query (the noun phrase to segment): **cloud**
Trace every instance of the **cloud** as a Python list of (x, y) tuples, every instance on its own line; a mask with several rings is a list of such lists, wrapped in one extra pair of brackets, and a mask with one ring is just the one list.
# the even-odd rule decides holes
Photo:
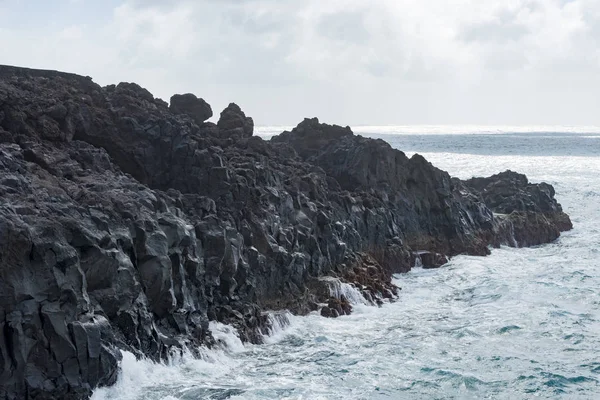
[[(69, 17), (23, 29), (18, 24), (0, 27), (0, 43), (5, 63), (68, 70), (92, 76), (103, 85), (121, 80), (136, 81), (167, 100), (172, 93), (191, 91), (207, 99), (217, 110), (236, 100), (260, 124), (292, 124), (312, 114), (342, 124), (476, 123), (505, 124), (600, 124), (596, 92), (600, 89), (600, 3), (596, 0), (383, 0), (372, 1), (356, 0), (112, 0), (105, 3), (58, 1)], [(18, 1), (0, 2), (0, 16), (18, 20)], [(44, 15), (30, 15), (29, 20), (42, 20)]]

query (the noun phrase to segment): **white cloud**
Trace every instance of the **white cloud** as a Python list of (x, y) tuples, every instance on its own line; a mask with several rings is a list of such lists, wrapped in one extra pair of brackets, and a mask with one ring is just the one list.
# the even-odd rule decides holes
[(63, 25), (24, 32), (14, 28), (0, 28), (0, 40), (7, 63), (61, 69), (91, 75), (102, 84), (123, 80), (134, 80), (166, 99), (174, 92), (191, 91), (211, 102), (216, 112), (230, 101), (236, 101), (260, 123), (295, 123), (305, 116), (316, 115), (333, 122), (354, 124), (399, 123), (600, 124), (596, 92), (600, 89), (600, 3), (596, 0), (362, 0), (200, 0), (121, 0), (101, 23), (90, 24), (91, 15), (80, 14), (80, 21), (65, 21)]

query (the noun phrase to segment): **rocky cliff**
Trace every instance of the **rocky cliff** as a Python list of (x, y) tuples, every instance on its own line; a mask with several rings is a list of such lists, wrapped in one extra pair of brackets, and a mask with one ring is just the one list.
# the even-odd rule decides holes
[(373, 305), (396, 295), (390, 274), (408, 271), (416, 263), (435, 268), (455, 254), (487, 255), (489, 245), (530, 245), (552, 241), (572, 225), (554, 198), (554, 188), (545, 184), (530, 184), (524, 176), (510, 172), (463, 182), (434, 167), (418, 154), (410, 158), (385, 142), (356, 136), (348, 127), (330, 126), (311, 118), (267, 142), (253, 135), (254, 122), (232, 103), (221, 113), (217, 124), (206, 121), (214, 114), (209, 104), (192, 94), (173, 95), (169, 105), (133, 82), (101, 87), (88, 78), (66, 73), (0, 66), (0, 393), (0, 399), (85, 399), (95, 387), (115, 383), (121, 348), (158, 361), (185, 346), (191, 349), (214, 344), (208, 325), (211, 319), (234, 325), (244, 340), (258, 342), (272, 321), (267, 311), (287, 309), (300, 314), (320, 309), (325, 317), (351, 312), (349, 302), (334, 289), (339, 282), (353, 283)]

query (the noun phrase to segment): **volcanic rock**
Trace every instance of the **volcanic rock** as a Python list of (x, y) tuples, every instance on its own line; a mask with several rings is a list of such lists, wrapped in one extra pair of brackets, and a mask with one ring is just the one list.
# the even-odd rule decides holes
[(220, 113), (220, 118), (217, 124), (222, 137), (246, 138), (253, 135), (254, 123), (252, 117), (247, 117), (237, 104), (231, 103)]
[(171, 97), (169, 109), (172, 113), (177, 115), (184, 114), (189, 116), (199, 125), (213, 116), (213, 112), (211, 106), (201, 98), (197, 98), (194, 94), (188, 93), (186, 94), (176, 94)]
[(268, 141), (253, 136), (253, 122), (233, 103), (224, 110), (217, 125), (208, 123), (209, 110), (200, 99), (186, 95), (173, 98), (170, 106), (133, 82), (100, 87), (89, 78), (60, 72), (0, 66), (0, 333), (0, 399), (86, 399), (94, 388), (115, 383), (121, 349), (158, 361), (177, 351), (215, 344), (208, 322), (217, 321), (235, 326), (243, 340), (259, 343), (272, 322), (265, 311), (286, 309), (301, 315), (315, 310), (318, 304), (328, 304), (321, 312), (330, 316), (350, 313), (349, 299), (335, 298), (314, 283), (326, 277), (354, 285), (370, 302), (379, 303), (396, 295), (391, 274), (411, 270), (415, 252), (429, 252), (444, 257), (459, 254), (485, 255), (489, 245), (528, 245), (554, 240), (560, 231), (572, 227), (548, 184), (530, 184), (513, 174), (465, 182), (452, 178), (417, 155), (409, 158), (383, 141), (354, 136), (350, 128), (324, 124), (315, 119), (305, 120), (299, 126)]
[(547, 183), (531, 184), (525, 175), (510, 170), (485, 178), (473, 178), (465, 181), (465, 185), (480, 193), (485, 203), (496, 215), (497, 219), (504, 221), (514, 240), (514, 244), (518, 246), (532, 246), (553, 241), (560, 236), (560, 232), (572, 229), (573, 225), (567, 214), (563, 212), (561, 205), (556, 201), (554, 188)]

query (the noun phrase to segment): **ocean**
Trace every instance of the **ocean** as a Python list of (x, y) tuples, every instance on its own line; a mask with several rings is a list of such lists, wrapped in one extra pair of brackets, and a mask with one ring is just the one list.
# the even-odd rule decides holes
[[(598, 399), (600, 393), (600, 129), (589, 127), (358, 127), (353, 131), (364, 136), (381, 138), (409, 155), (420, 153), (436, 166), (459, 178), (486, 176), (509, 169), (526, 174), (531, 182), (548, 182), (556, 188), (556, 197), (573, 221), (574, 230), (564, 233), (555, 243), (524, 249), (506, 248), (494, 249), (489, 257), (457, 256), (440, 269), (426, 270), (419, 268), (395, 277), (396, 284), (402, 288), (398, 300), (378, 308), (364, 305), (356, 298), (353, 315), (331, 320), (314, 315), (299, 317), (288, 315), (290, 325), (276, 328), (262, 345), (243, 345), (229, 326), (212, 323), (210, 328), (223, 345), (218, 349), (207, 350), (202, 360), (184, 356), (173, 357), (167, 364), (154, 364), (125, 353), (118, 382), (114, 387), (95, 390), (93, 399), (150, 399), (154, 400), (233, 399)], [(257, 128), (257, 134), (267, 137), (282, 131), (279, 127)]]

